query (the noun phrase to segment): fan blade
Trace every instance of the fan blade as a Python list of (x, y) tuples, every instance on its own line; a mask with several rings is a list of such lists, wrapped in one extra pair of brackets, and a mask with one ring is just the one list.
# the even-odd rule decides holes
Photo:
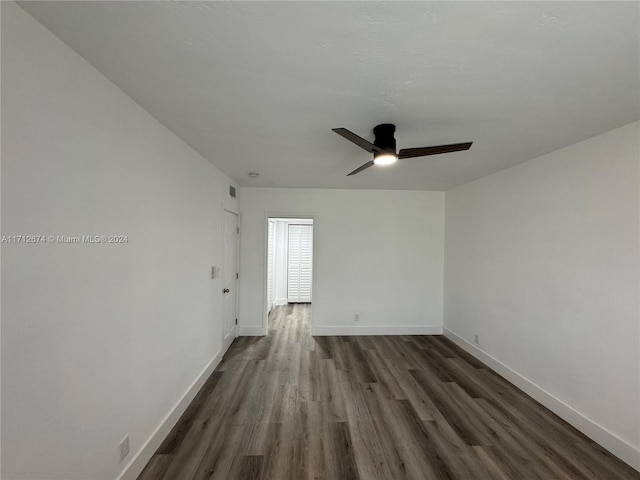
[(379, 153), (384, 151), (372, 143), (364, 139), (350, 131), (344, 128), (335, 128), (331, 130), (340, 135), (354, 143), (370, 153), (378, 152)]
[(467, 150), (470, 148), (473, 142), (468, 142), (462, 143), (428, 147), (424, 147), (401, 149), (398, 154), (398, 159), (403, 159), (424, 156), (440, 154), (453, 152)]
[(355, 170), (348, 174), (347, 176), (350, 176), (358, 173), (374, 165), (374, 161), (370, 161), (359, 167)]

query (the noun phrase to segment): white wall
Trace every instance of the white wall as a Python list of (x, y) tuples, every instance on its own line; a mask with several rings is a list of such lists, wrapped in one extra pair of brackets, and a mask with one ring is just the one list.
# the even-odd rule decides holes
[[(443, 192), (242, 188), (240, 291), (241, 299), (239, 317), (240, 334), (259, 335), (264, 334), (265, 290), (265, 250), (266, 218), (267, 214), (314, 214), (314, 250), (313, 319), (316, 334), (377, 334), (442, 332), (443, 277), (444, 197)], [(361, 314), (359, 323), (353, 320), (355, 313)]]
[[(134, 102), (15, 4), (2, 2), (2, 235), (128, 235), (129, 243), (118, 245), (72, 244), (2, 245), (2, 477), (9, 479), (107, 479), (117, 477), (202, 372), (214, 367), (221, 344), (221, 298), (219, 280), (210, 280), (211, 265), (222, 265), (221, 208), (239, 210), (236, 202), (227, 196), (230, 180), (151, 117)], [(120, 464), (118, 442), (130, 433), (131, 454)]]
[[(445, 327), (451, 336), (501, 371), (507, 377), (634, 466), (640, 469), (640, 281), (639, 194), (640, 124), (634, 123), (446, 192)], [(474, 334), (479, 334), (479, 345), (473, 346)]]

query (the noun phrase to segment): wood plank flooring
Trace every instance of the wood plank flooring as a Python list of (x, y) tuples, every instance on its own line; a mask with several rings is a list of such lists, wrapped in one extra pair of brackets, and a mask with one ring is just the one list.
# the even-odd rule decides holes
[(399, 479), (444, 480), (563, 480), (568, 479), (639, 480), (639, 474), (442, 336), (311, 337), (309, 325), (310, 308), (306, 304), (277, 307), (271, 314), (269, 337), (239, 337), (142, 473), (138, 480), (251, 479), (395, 480)]

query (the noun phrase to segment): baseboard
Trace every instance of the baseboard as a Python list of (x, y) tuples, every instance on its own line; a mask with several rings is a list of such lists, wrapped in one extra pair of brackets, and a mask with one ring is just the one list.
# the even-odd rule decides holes
[(238, 330), (238, 335), (241, 336), (264, 336), (264, 330), (262, 326), (240, 326)]
[(351, 336), (374, 335), (438, 335), (442, 334), (442, 325), (426, 326), (338, 326), (316, 325), (313, 329), (313, 336)]
[(451, 330), (444, 328), (444, 335), (459, 346), (494, 370), (510, 382), (542, 404), (557, 415), (635, 469), (640, 471), (640, 451), (608, 430), (582, 414), (550, 393), (479, 348)]
[(274, 303), (275, 306), (280, 306), (287, 305), (287, 303), (288, 303), (286, 298), (282, 298), (280, 299), (276, 299)]
[(126, 466), (117, 478), (117, 480), (134, 480), (138, 477), (153, 455), (170, 432), (206, 381), (221, 361), (221, 356), (219, 352), (198, 376), (183, 395), (162, 420), (159, 425), (140, 449)]

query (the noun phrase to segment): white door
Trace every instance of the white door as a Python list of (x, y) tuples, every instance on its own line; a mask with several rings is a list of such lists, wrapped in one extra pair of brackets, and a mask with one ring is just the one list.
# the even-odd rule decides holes
[(290, 224), (289, 229), (288, 240), (287, 301), (291, 303), (300, 302), (311, 302), (313, 239), (313, 225), (296, 225)]
[(236, 214), (225, 210), (223, 221), (223, 252), (222, 295), (223, 313), (222, 350), (221, 354), (225, 353), (237, 335), (236, 314), (237, 258), (238, 218)]

